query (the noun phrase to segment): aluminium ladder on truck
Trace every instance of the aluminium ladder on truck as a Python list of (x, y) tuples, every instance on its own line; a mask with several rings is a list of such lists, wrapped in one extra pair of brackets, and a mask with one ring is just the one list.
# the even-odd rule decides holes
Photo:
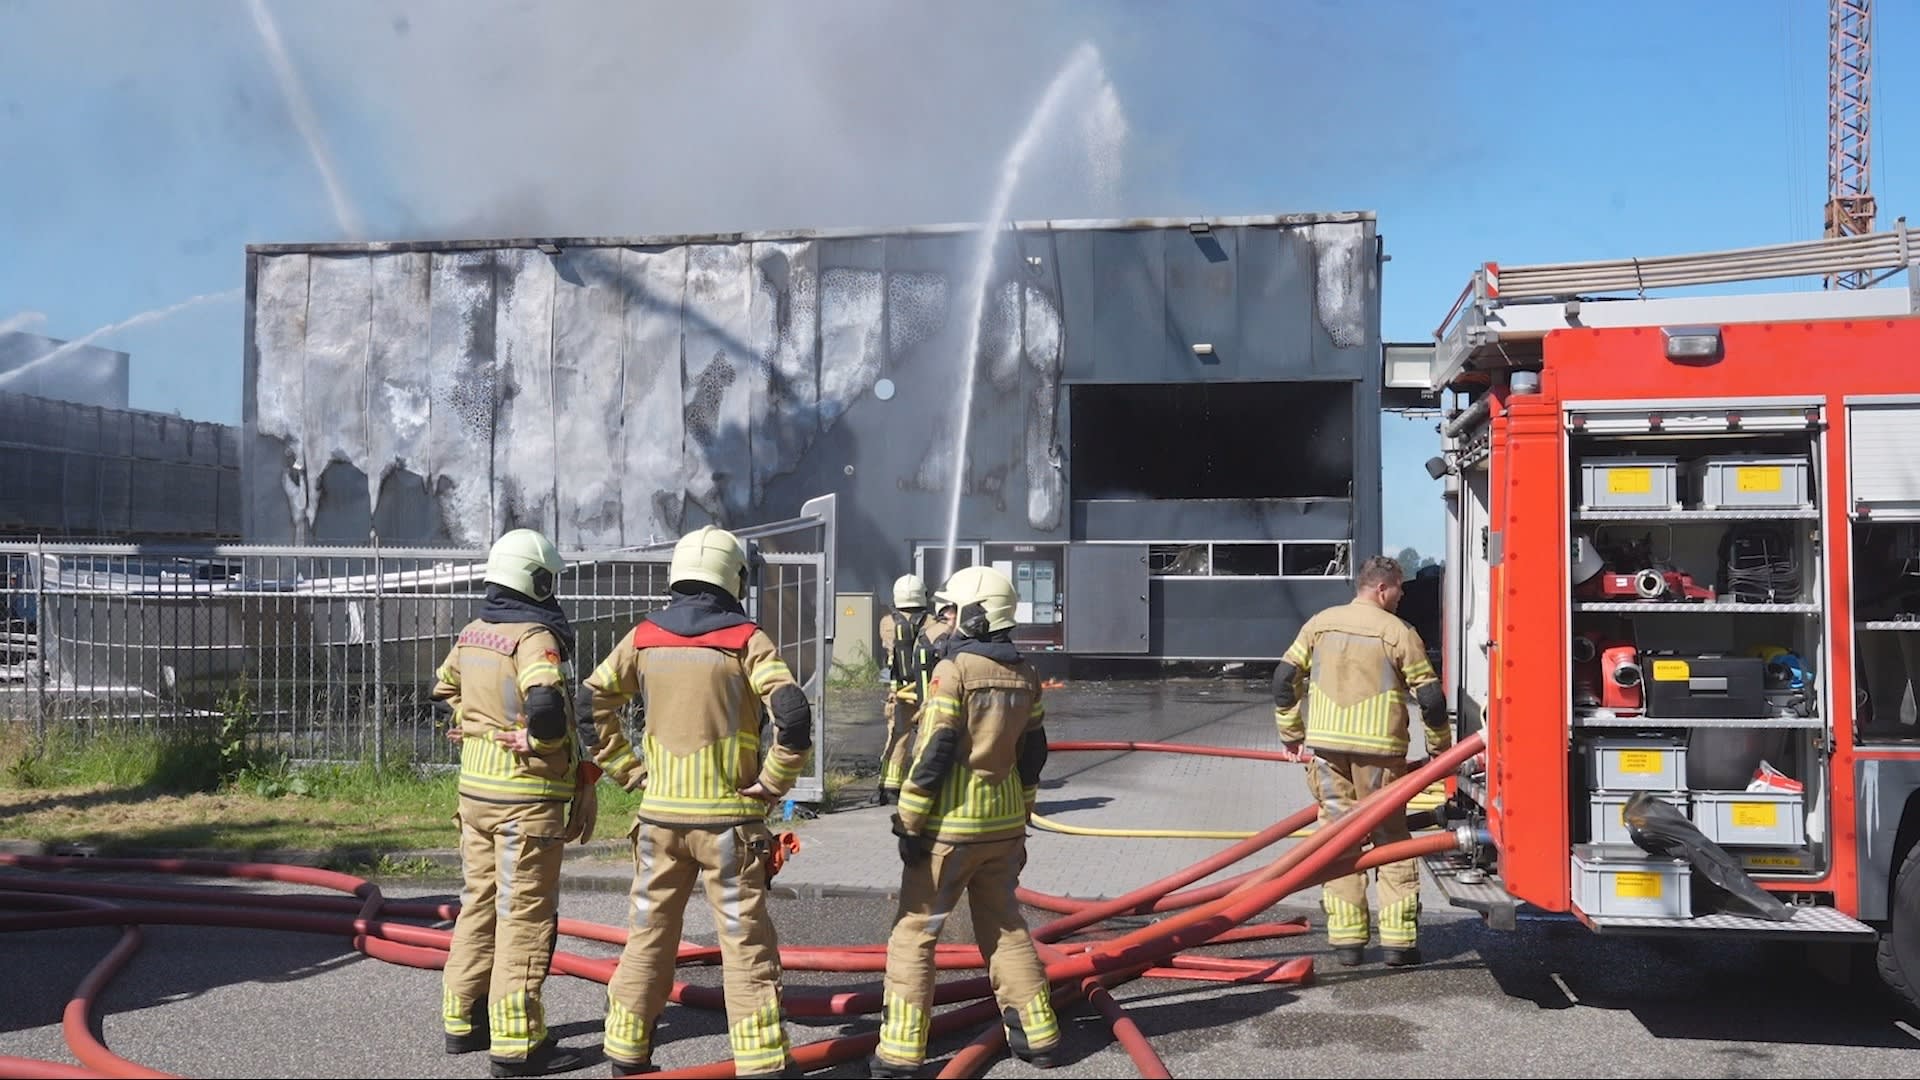
[[(1512, 266), (1489, 262), (1477, 269), (1433, 335), (1433, 353), (1424, 365), (1395, 365), (1390, 346), (1388, 385), (1408, 389), (1419, 367), (1425, 367), (1425, 392), (1430, 396), (1477, 374), (1510, 366), (1514, 360), (1538, 358), (1538, 341), (1552, 330), (1564, 328), (1705, 324), (1907, 315), (1920, 310), (1920, 241), (1902, 217), (1891, 230), (1872, 234), (1685, 255)], [(1884, 271), (1873, 283), (1882, 281), (1909, 269), (1907, 289), (1888, 288), (1647, 299), (1647, 290), (1825, 275), (1849, 271)], [(1625, 291), (1634, 292), (1632, 299), (1601, 296)]]

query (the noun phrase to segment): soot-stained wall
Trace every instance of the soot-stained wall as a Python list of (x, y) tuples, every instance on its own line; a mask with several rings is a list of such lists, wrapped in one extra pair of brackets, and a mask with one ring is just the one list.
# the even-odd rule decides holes
[[(361, 543), (376, 529), (382, 542), (481, 545), (511, 526), (543, 527), (569, 550), (662, 542), (707, 520), (736, 525), (793, 516), (807, 497), (839, 492), (841, 590), (882, 589), (909, 566), (909, 541), (945, 535), (979, 232), (941, 228), (879, 233), (570, 240), (455, 243), (250, 247), (245, 420), (246, 535), (254, 542)], [(1089, 538), (1074, 535), (1066, 383), (1331, 379), (1378, 387), (1378, 272), (1370, 214), (1215, 220), (1204, 234), (1170, 222), (1024, 223), (1001, 233), (984, 306), (960, 512), (961, 537), (1022, 542)]]

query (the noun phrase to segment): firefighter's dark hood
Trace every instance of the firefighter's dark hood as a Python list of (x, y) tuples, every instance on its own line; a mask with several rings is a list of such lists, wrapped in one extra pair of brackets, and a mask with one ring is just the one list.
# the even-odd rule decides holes
[(668, 606), (648, 615), (647, 620), (676, 636), (691, 638), (751, 622), (738, 600), (718, 588), (700, 583), (674, 588)]
[(563, 662), (571, 659), (576, 647), (575, 632), (555, 597), (539, 602), (519, 592), (491, 582), (486, 588), (484, 604), (478, 616), (481, 621), (491, 623), (532, 623), (540, 625), (551, 631), (558, 640)]
[(941, 656), (949, 658), (964, 653), (973, 653), (1003, 664), (1014, 664), (1022, 659), (1019, 649), (1003, 635), (993, 635), (986, 639), (967, 638), (956, 633), (949, 635), (940, 644)]

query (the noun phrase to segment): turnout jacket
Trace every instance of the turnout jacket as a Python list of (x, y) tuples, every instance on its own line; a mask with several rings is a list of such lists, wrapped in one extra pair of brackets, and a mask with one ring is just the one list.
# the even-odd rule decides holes
[[(566, 801), (573, 797), (577, 756), (572, 736), (562, 644), (551, 628), (534, 622), (492, 622), (476, 620), (464, 627), (437, 673), (432, 697), (449, 705), (461, 734), (460, 795), (487, 801), (511, 803)], [(494, 740), (494, 733), (527, 727), (532, 752), (521, 756)]]
[[(1444, 694), (1417, 631), (1394, 614), (1372, 603), (1357, 600), (1320, 611), (1305, 624), (1273, 675), (1276, 722), (1283, 742), (1303, 741), (1317, 750), (1404, 757), (1409, 743), (1408, 700), (1413, 697), (1421, 709), (1429, 753), (1439, 753), (1452, 744), (1452, 730), (1446, 714)], [(1306, 683), (1304, 703), (1299, 689)]]
[(932, 672), (913, 764), (898, 801), (900, 825), (909, 834), (951, 843), (984, 842), (1023, 836), (1048, 752), (1039, 677), (1011, 643), (956, 638)]

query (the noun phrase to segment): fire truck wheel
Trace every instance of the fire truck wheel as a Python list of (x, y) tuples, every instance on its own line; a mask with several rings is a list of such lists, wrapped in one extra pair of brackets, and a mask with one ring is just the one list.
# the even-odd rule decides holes
[(1877, 948), (1877, 963), (1881, 979), (1911, 1016), (1920, 1018), (1920, 843), (1906, 853), (1895, 878), (1890, 912), (1892, 925), (1880, 936)]

